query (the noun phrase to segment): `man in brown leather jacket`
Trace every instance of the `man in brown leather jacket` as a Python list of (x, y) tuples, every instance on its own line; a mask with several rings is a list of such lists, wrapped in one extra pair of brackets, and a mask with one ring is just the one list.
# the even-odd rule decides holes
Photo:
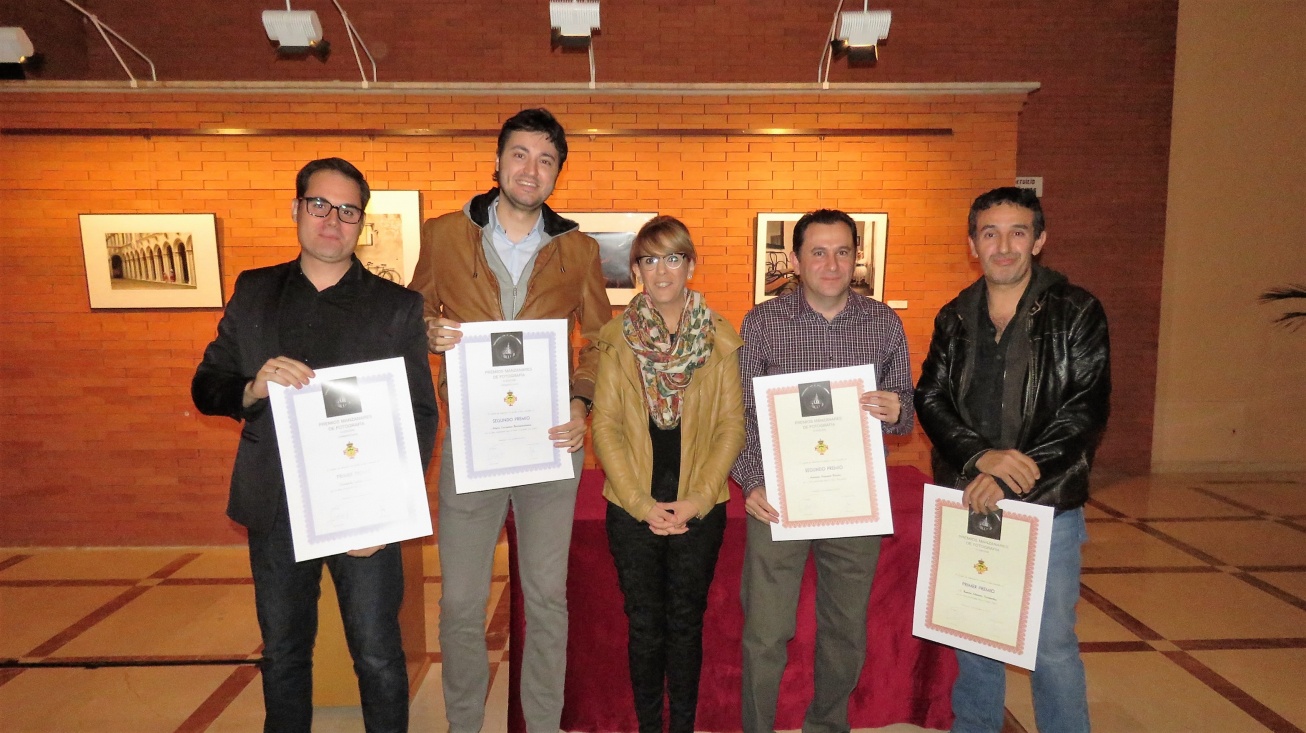
[[(499, 186), (473, 198), (463, 209), (428, 221), (423, 225), (421, 251), (410, 287), (424, 294), (430, 351), (442, 354), (460, 341), (461, 323), (513, 319), (568, 319), (570, 333), (579, 324), (582, 338), (571, 378), (571, 420), (549, 431), (555, 446), (572, 450), (575, 479), (458, 494), (451, 461), (442, 460), (439, 484), (438, 533), (442, 582), (440, 640), (446, 716), (452, 733), (474, 733), (483, 727), (489, 676), (485, 631), (485, 619), (494, 550), (510, 503), (513, 507), (519, 547), (518, 559), (526, 611), (527, 634), (522, 663), (521, 700), (528, 731), (558, 732), (562, 706), (567, 636), (566, 574), (576, 492), (583, 463), (582, 445), (597, 372), (596, 334), (611, 317), (597, 242), (545, 205), (568, 154), (564, 129), (546, 109), (528, 109), (507, 120), (498, 137), (495, 179)], [(452, 442), (446, 433), (441, 456), (450, 456)], [(439, 379), (441, 397), (448, 398), (443, 367)]]
[[(1082, 544), (1087, 538), (1082, 506), (1087, 501), (1089, 470), (1109, 412), (1110, 380), (1108, 327), (1104, 310), (1096, 298), (1061, 275), (1032, 262), (1047, 241), (1041, 204), (1032, 191), (1009, 187), (993, 190), (976, 198), (969, 215), (970, 253), (979, 259), (984, 276), (943, 307), (936, 318), (931, 346), (916, 387), (915, 405), (918, 420), (932, 442), (935, 482), (964, 490), (964, 501), (973, 511), (988, 515), (1002, 498), (1056, 507), (1047, 583), (1035, 670), (1030, 678), (1038, 730), (1073, 733), (1089, 731), (1085, 675), (1074, 629)], [(952, 692), (955, 733), (1000, 732), (1004, 721), (1005, 672), (1003, 663), (958, 649), (959, 676)]]

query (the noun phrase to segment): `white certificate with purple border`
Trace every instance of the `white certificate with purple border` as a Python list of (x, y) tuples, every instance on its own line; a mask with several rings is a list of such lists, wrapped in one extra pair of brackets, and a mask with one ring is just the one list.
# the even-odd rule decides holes
[(548, 436), (549, 429), (570, 420), (568, 320), (563, 319), (476, 322), (461, 324), (462, 341), (445, 354), (449, 407), (449, 421), (456, 492), (460, 494), (576, 477), (568, 450), (554, 447)]
[(310, 383), (299, 390), (269, 382), (269, 395), (282, 466), (296, 562), (433, 534), (404, 360), (396, 358), (318, 369)]

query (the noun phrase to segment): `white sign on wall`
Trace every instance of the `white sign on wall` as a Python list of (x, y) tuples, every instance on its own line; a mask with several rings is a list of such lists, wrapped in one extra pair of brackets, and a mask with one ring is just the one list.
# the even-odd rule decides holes
[(1033, 177), (1017, 177), (1015, 180), (1015, 186), (1021, 188), (1032, 189), (1039, 198), (1043, 197), (1043, 179), (1040, 175)]

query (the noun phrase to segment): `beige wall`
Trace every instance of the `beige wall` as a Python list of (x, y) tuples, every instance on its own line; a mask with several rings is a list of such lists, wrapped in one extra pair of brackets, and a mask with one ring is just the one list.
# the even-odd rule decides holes
[[(1306, 2), (1301, 0), (1180, 0), (1153, 455), (1153, 471), (1306, 469), (1306, 326), (1294, 332), (1271, 322), (1284, 306), (1259, 304), (1256, 295), (1273, 286), (1306, 282)], [(1120, 227), (1120, 236), (1130, 236), (1126, 210), (1107, 216), (1103, 225)]]

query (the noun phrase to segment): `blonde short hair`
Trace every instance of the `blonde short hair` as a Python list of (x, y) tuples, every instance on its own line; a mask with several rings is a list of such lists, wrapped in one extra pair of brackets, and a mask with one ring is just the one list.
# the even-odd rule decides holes
[(635, 268), (640, 257), (651, 256), (661, 257), (673, 253), (683, 253), (691, 263), (696, 261), (696, 250), (688, 230), (682, 222), (672, 216), (657, 216), (645, 223), (636, 235), (631, 247), (630, 258), (630, 267)]

